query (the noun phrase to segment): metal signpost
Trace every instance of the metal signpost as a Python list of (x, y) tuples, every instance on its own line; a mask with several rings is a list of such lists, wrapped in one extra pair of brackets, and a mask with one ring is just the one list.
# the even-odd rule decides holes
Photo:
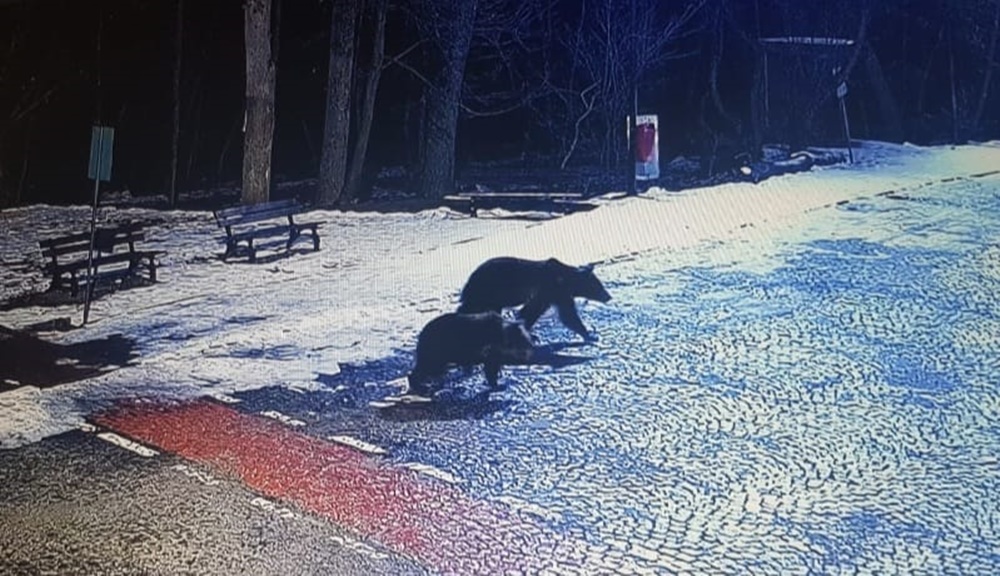
[(839, 101), (842, 114), (849, 155), (849, 163), (853, 164), (854, 160), (851, 142), (851, 138), (848, 118), (846, 106), (846, 96), (848, 92), (848, 89), (846, 81), (840, 83), (836, 90), (836, 94)]
[(113, 157), (114, 128), (99, 126), (93, 126), (88, 169), (88, 178), (93, 179), (94, 183), (93, 203), (90, 226), (90, 239), (86, 282), (83, 326), (87, 323), (89, 316), (90, 303), (93, 290), (93, 256), (96, 233), (96, 225), (99, 197), (100, 181), (110, 182)]

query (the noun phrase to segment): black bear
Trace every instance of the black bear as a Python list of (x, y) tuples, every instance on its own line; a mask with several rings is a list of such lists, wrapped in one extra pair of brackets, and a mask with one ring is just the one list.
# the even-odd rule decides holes
[(428, 394), (427, 380), (443, 374), (451, 364), (467, 368), (483, 363), (487, 381), (491, 388), (497, 388), (501, 367), (505, 364), (529, 362), (532, 358), (533, 347), (529, 334), (522, 323), (505, 320), (499, 313), (493, 311), (473, 314), (446, 313), (430, 321), (421, 331), (418, 337), (415, 366), (408, 378), (410, 394)]
[(473, 272), (462, 291), (459, 313), (469, 313), (487, 311), (500, 311), (504, 308), (523, 305), (518, 315), (529, 330), (543, 313), (551, 306), (557, 307), (560, 320), (567, 327), (588, 340), (594, 339), (579, 317), (574, 298), (579, 297), (606, 303), (612, 298), (593, 271), (593, 265), (575, 267), (567, 265), (552, 257), (543, 261), (528, 260), (510, 257), (499, 257), (485, 261)]

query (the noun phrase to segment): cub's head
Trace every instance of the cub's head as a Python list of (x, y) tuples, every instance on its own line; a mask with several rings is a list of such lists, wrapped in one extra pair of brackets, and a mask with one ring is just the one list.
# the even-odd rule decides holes
[(611, 300), (611, 296), (594, 273), (594, 264), (589, 264), (575, 268), (570, 286), (574, 296), (605, 303)]

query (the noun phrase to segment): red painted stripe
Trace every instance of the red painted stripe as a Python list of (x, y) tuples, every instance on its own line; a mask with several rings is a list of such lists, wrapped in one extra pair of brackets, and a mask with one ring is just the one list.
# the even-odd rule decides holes
[(559, 534), (506, 507), (472, 499), (453, 486), (424, 477), (414, 471), (384, 463), (349, 448), (290, 430), (281, 424), (207, 401), (161, 405), (146, 403), (125, 405), (95, 418), (97, 423), (161, 449), (201, 463), (238, 478), (252, 489), (272, 498), (291, 502), (446, 574), (506, 574), (516, 571), (531, 573), (572, 565), (592, 574), (599, 570), (590, 563), (600, 559), (592, 548)]

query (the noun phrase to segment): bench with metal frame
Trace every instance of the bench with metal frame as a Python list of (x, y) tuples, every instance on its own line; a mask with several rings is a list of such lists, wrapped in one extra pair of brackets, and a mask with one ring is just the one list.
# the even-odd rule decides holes
[[(129, 222), (115, 226), (98, 228), (94, 233), (94, 251), (92, 263), (91, 289), (98, 284), (109, 284), (116, 288), (125, 286), (138, 279), (144, 279), (156, 283), (157, 258), (166, 252), (157, 250), (142, 250), (137, 248), (137, 243), (145, 241), (145, 234), (142, 224)], [(91, 233), (87, 231), (38, 241), (42, 256), (48, 260), (43, 270), (50, 278), (50, 290), (68, 289), (71, 295), (75, 297), (81, 288), (86, 286)]]
[[(251, 205), (245, 205), (214, 211), (215, 218), (219, 227), (224, 229), (226, 233), (224, 240), (226, 248), (222, 257), (224, 261), (233, 256), (245, 253), (251, 263), (256, 261), (256, 253), (259, 247), (255, 245), (255, 241), (261, 238), (278, 237), (287, 237), (285, 244), (286, 250), (290, 250), (295, 241), (302, 237), (304, 232), (309, 232), (314, 250), (319, 250), (320, 244), (318, 229), (324, 222), (317, 221), (307, 222), (295, 222), (294, 216), (305, 211), (305, 207), (294, 200), (282, 200)], [(286, 221), (281, 223), (271, 223), (267, 222), (282, 218)]]
[(558, 213), (570, 213), (590, 210), (597, 207), (593, 204), (585, 202), (585, 195), (578, 193), (488, 192), (490, 193), (461, 193), (444, 197), (443, 201), (446, 206), (459, 211), (467, 213), (473, 217), (477, 216), (479, 210), (499, 208), (522, 211), (542, 211)]

